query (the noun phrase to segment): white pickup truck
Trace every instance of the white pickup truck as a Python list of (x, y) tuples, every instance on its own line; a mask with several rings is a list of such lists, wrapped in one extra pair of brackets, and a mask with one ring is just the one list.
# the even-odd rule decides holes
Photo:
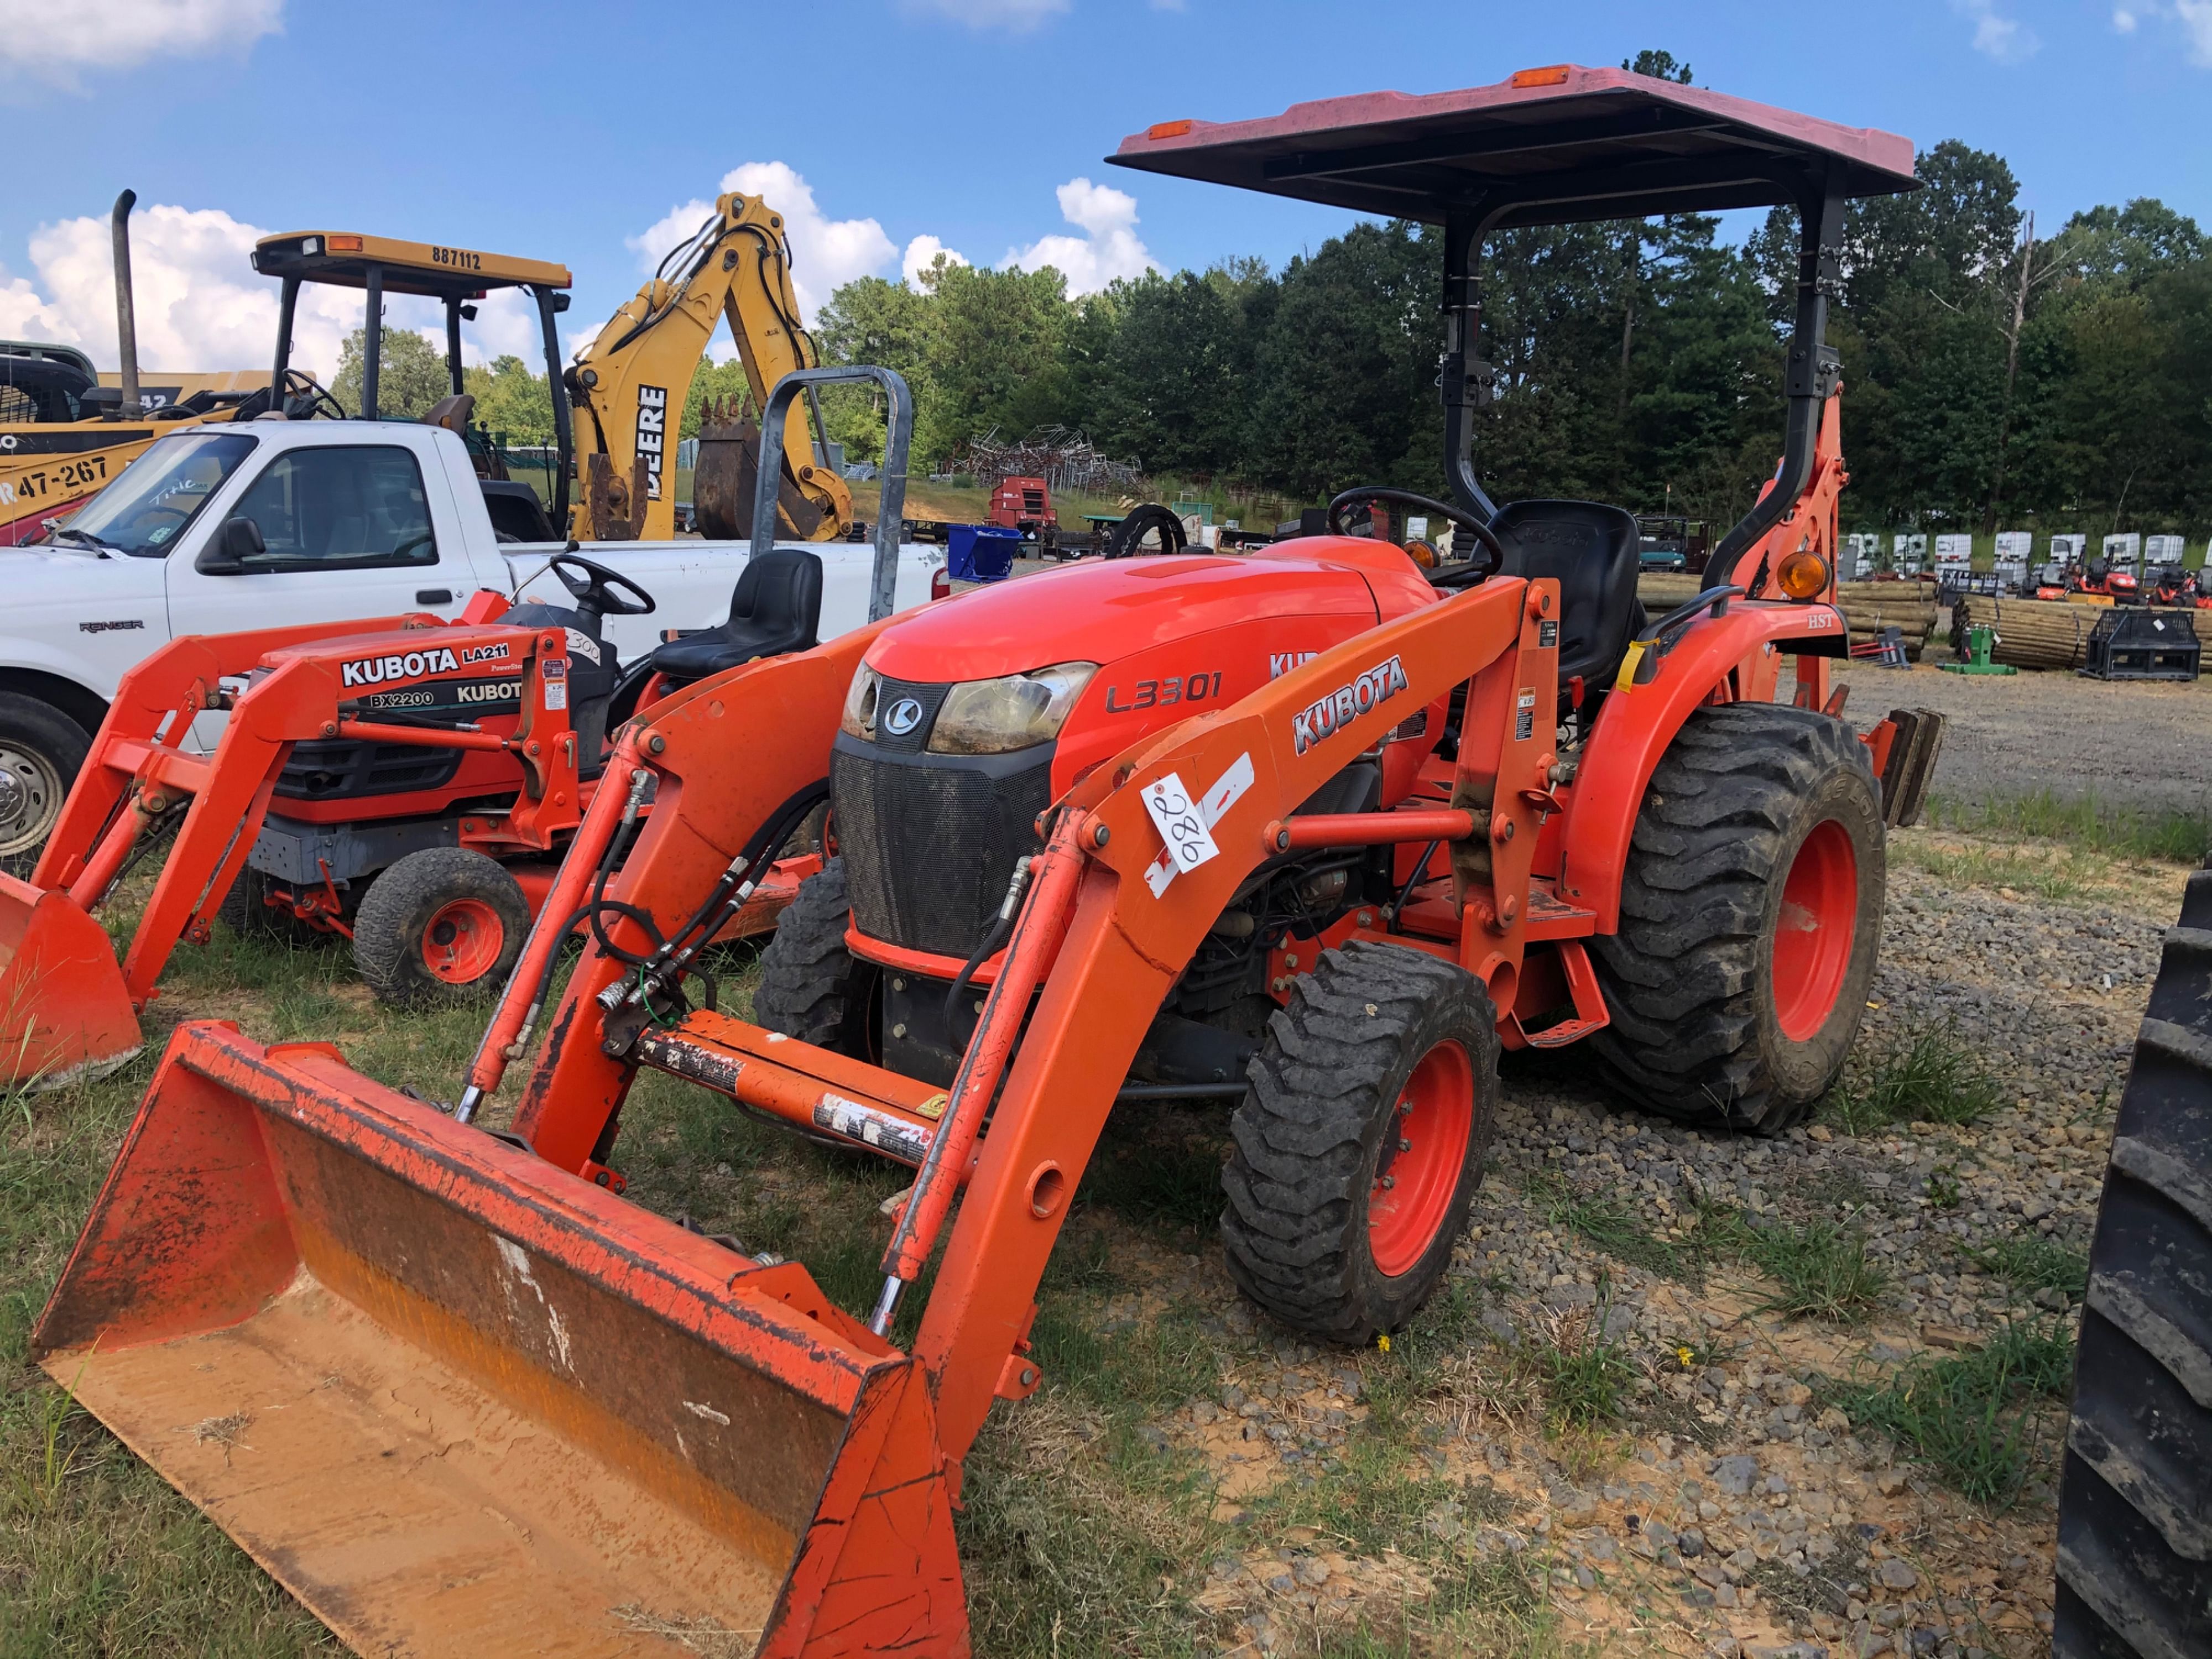
[[(43, 544), (0, 550), (0, 859), (19, 857), (44, 841), (123, 673), (169, 638), (422, 611), (453, 618), (479, 588), (562, 605), (573, 602), (546, 567), (564, 544), (520, 543), (496, 533), (463, 440), (443, 427), (391, 422), (267, 420), (198, 428), (161, 438)], [(657, 602), (651, 617), (607, 617), (604, 632), (626, 661), (649, 650), (668, 629), (706, 629), (725, 621), (749, 544), (696, 540), (582, 544), (578, 551), (635, 582)], [(870, 544), (805, 544), (824, 566), (819, 636), (830, 638), (867, 621), (877, 553)], [(909, 544), (899, 548), (894, 605), (899, 611), (928, 600), (943, 550)], [(240, 517), (254, 520), (260, 545), (242, 560), (222, 526)]]

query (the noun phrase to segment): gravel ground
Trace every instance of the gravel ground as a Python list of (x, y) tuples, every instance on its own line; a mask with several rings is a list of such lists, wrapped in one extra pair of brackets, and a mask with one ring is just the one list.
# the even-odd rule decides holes
[[(2087, 1251), (2118, 1095), (2183, 875), (2142, 872), (2118, 900), (2042, 905), (1990, 889), (1956, 888), (1894, 863), (1883, 957), (1855, 1068), (1931, 1026), (1950, 1023), (2000, 1085), (1993, 1110), (1968, 1127), (1905, 1124), (1855, 1137), (1826, 1121), (1771, 1142), (1690, 1133), (1608, 1103), (1572, 1058), (1510, 1066), (1489, 1176), (1453, 1270), (1480, 1302), (1480, 1323), (1420, 1433), (1429, 1472), (1460, 1486), (1419, 1526), (1462, 1554), (1543, 1566), (1568, 1640), (1613, 1642), (1606, 1650), (1767, 1659), (1965, 1659), (2048, 1652), (2059, 1408), (2030, 1412), (2028, 1477), (2008, 1504), (1971, 1504), (1899, 1447), (1826, 1402), (1837, 1382), (1881, 1383), (1917, 1360), (1970, 1354), (2014, 1320), (2071, 1327), (2079, 1309), (2063, 1290), (2025, 1291), (1983, 1270), (1968, 1252), (2033, 1241)], [(1223, 1386), (1143, 1431), (1156, 1448), (1203, 1461), (1220, 1518), (1237, 1525), (1245, 1503), (1336, 1471), (1391, 1355), (1322, 1351), (1285, 1338), (1238, 1300), (1212, 1253), (1162, 1259), (1110, 1331), (1157, 1300), (1195, 1304), (1218, 1340)], [(1436, 1570), (1387, 1549), (1363, 1553), (1325, 1526), (1218, 1555), (1196, 1599), (1227, 1653), (1313, 1651), (1316, 1636), (1426, 1596)], [(1765, 1308), (1776, 1286), (1747, 1267), (1718, 1263), (1702, 1279), (1644, 1270), (1560, 1221), (1563, 1198), (1626, 1208), (1658, 1241), (1684, 1237), (1700, 1200), (1732, 1207), (1754, 1225), (1837, 1224), (1863, 1237), (1884, 1282), (1871, 1311), (1850, 1322), (1786, 1318)], [(1599, 1329), (1621, 1344), (1637, 1370), (1628, 1420), (1615, 1433), (1560, 1434), (1501, 1384), (1516, 1354), (1585, 1342)]]
[(1854, 663), (1842, 675), (1851, 689), (1846, 712), (1865, 730), (1895, 707), (1929, 708), (1950, 717), (1934, 787), (1949, 797), (1970, 800), (2047, 787), (2060, 796), (2089, 795), (2112, 805), (2202, 812), (2212, 799), (2212, 679), (2190, 684), (2100, 682), (2068, 672), (2024, 672), (2009, 677), (1946, 674), (1931, 660), (1901, 672)]

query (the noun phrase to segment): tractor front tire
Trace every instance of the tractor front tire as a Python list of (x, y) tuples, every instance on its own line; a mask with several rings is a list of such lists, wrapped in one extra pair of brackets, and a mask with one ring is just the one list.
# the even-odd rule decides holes
[(1619, 932), (1591, 941), (1611, 1023), (1591, 1039), (1609, 1081), (1632, 1102), (1693, 1126), (1775, 1135), (1800, 1122), (1836, 1079), (1859, 1029), (1878, 951), (1886, 890), (1885, 839), (1880, 798), (1866, 748), (1842, 720), (1773, 703), (1738, 702), (1694, 710), (1655, 769), (1627, 852)]
[(2212, 869), (2191, 876), (2178, 926), (2169, 933), (2118, 1115), (2090, 1258), (2058, 1502), (2054, 1653), (2057, 1659), (2170, 1659), (2212, 1652), (2212, 1527), (2206, 1519), (2212, 1487)]
[(379, 1000), (399, 1006), (439, 1006), (466, 1002), (503, 987), (521, 952), (532, 921), (529, 903), (511, 872), (484, 854), (461, 848), (435, 848), (409, 854), (379, 873), (368, 887), (354, 920), (353, 951), (357, 969)]
[(840, 1053), (866, 1058), (868, 1052), (868, 1024), (878, 969), (854, 957), (845, 942), (851, 909), (842, 860), (833, 858), (817, 872), (803, 881), (792, 902), (777, 920), (775, 933), (761, 957), (761, 977), (752, 996), (755, 1021), (769, 1030)]
[(1249, 1066), (1248, 1091), (1231, 1121), (1236, 1147), (1222, 1176), (1228, 1201), (1221, 1223), (1230, 1272), (1245, 1295), (1282, 1323), (1321, 1340), (1358, 1346), (1404, 1326), (1432, 1294), (1449, 1265), (1483, 1172), (1498, 1093), (1496, 1014), (1481, 981), (1454, 964), (1401, 946), (1357, 942), (1322, 952), (1311, 974), (1298, 978)]

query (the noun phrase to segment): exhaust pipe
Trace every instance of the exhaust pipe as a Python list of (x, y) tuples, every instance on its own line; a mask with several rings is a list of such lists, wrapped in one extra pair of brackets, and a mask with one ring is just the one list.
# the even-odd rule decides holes
[(126, 189), (117, 198), (112, 212), (112, 259), (116, 291), (121, 380), (120, 410), (127, 419), (142, 413), (135, 325), (135, 313), (130, 252), (128, 218), (137, 199), (133, 191)]

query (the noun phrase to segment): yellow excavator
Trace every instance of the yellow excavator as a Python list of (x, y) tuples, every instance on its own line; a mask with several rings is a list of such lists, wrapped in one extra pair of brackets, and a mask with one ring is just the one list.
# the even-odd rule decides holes
[[(800, 321), (783, 220), (763, 198), (729, 191), (696, 234), (665, 257), (654, 275), (580, 353), (563, 377), (575, 415), (582, 473), (568, 532), (580, 540), (665, 539), (675, 534), (675, 450), (693, 376), (720, 319), (727, 318), (756, 407), (765, 407), (770, 390), (790, 371), (819, 366), (819, 352)], [(854, 522), (851, 496), (821, 441), (822, 419), (811, 394), (787, 416), (778, 531), (792, 538), (825, 541), (846, 536)], [(692, 491), (696, 527), (709, 538), (742, 539), (750, 536), (758, 428), (737, 411), (712, 410), (702, 424)]]

